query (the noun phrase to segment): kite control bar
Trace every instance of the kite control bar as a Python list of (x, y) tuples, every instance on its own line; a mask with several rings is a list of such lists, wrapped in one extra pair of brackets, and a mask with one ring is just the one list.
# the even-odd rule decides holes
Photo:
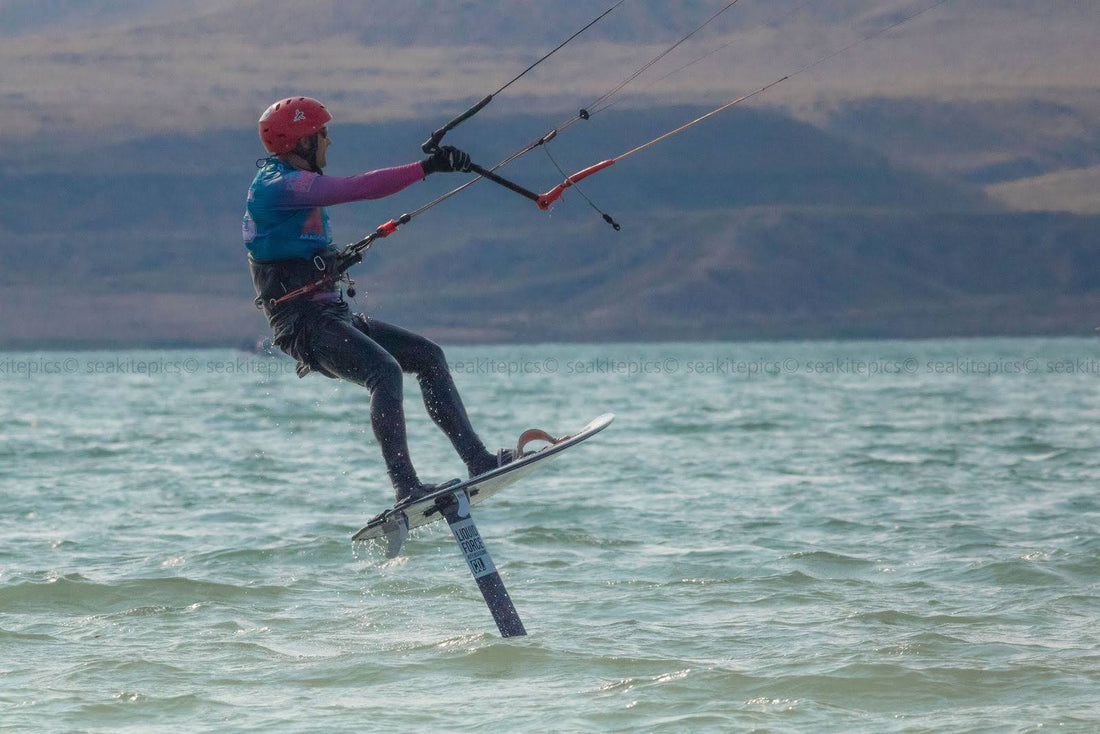
[(469, 170), (537, 203), (541, 200), (539, 195), (508, 179), (502, 177), (498, 175), (491, 170), (472, 163)]
[(430, 137), (422, 144), (421, 148), (424, 153), (429, 155), (438, 149), (439, 145), (446, 133), (453, 129), (466, 120), (473, 116), (490, 103), (494, 97), (496, 93), (489, 95), (438, 130), (434, 131)]

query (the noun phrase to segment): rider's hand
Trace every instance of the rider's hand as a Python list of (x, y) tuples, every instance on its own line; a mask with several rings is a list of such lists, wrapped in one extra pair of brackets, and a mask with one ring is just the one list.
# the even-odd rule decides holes
[(425, 175), (438, 172), (469, 172), (471, 168), (471, 160), (468, 154), (452, 146), (441, 146), (432, 155), (421, 162)]

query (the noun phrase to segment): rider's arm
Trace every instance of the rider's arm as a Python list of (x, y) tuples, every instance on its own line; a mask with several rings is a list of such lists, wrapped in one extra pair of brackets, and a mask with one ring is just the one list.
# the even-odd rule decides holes
[(276, 209), (293, 209), (328, 206), (355, 201), (376, 199), (391, 195), (425, 178), (425, 172), (420, 161), (410, 164), (377, 170), (350, 177), (323, 176), (307, 171), (297, 171), (284, 179), (284, 190)]

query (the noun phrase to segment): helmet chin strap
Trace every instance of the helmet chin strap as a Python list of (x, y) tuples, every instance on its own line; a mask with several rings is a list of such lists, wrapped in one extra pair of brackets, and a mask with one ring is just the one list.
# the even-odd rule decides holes
[(319, 134), (310, 135), (308, 149), (308, 155), (305, 159), (311, 171), (320, 175), (322, 174), (322, 170), (317, 163), (317, 156), (319, 148)]
[(317, 134), (308, 137), (309, 142), (303, 145), (304, 138), (300, 141), (298, 146), (291, 153), (298, 157), (307, 165), (309, 170), (323, 176), (323, 171), (318, 165), (317, 160), (317, 156), (319, 149), (319, 139)]

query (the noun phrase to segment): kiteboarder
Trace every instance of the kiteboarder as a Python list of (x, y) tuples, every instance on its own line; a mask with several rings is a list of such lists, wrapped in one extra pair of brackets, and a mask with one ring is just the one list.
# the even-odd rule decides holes
[(434, 173), (470, 171), (470, 156), (452, 146), (443, 146), (421, 161), (347, 177), (323, 176), (331, 141), (327, 125), (333, 118), (323, 104), (310, 97), (291, 97), (272, 104), (259, 119), (259, 136), (270, 156), (259, 161), (257, 174), (248, 191), (243, 233), (259, 307), (263, 309), (274, 333), (273, 342), (298, 362), (298, 376), (313, 372), (359, 384), (371, 391), (370, 414), (372, 429), (381, 449), (398, 504), (420, 498), (435, 488), (420, 481), (409, 456), (402, 402), (402, 373), (416, 374), (429, 416), (449, 438), (472, 477), (512, 461), (512, 452), (505, 448), (492, 455), (472, 428), (440, 347), (424, 337), (359, 313), (352, 313), (335, 278), (331, 285), (285, 301), (280, 298), (331, 273), (338, 252), (333, 245), (326, 206), (389, 196)]

